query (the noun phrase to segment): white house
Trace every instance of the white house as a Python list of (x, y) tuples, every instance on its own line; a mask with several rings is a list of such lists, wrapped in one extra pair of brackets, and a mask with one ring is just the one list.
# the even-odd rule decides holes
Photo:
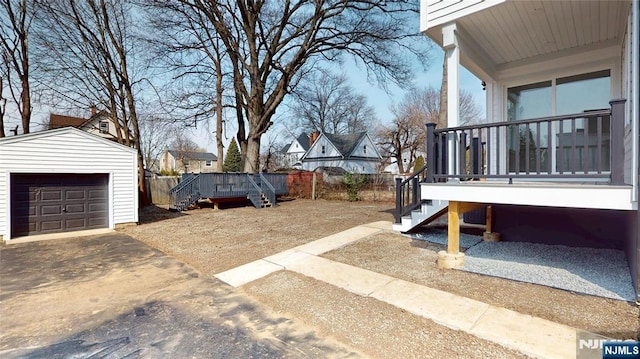
[(218, 158), (215, 154), (207, 152), (181, 151), (180, 150), (166, 150), (160, 159), (160, 171), (176, 172), (180, 174), (187, 173), (207, 173), (216, 172)]
[(311, 145), (309, 149), (301, 159), (303, 170), (314, 171), (317, 169), (340, 168), (348, 172), (367, 174), (379, 173), (379, 169), (382, 158), (370, 136), (365, 132), (347, 134), (345, 135), (321, 133), (317, 139)]
[(0, 138), (0, 238), (8, 242), (17, 237), (94, 229), (114, 229), (117, 224), (134, 223), (138, 221), (137, 155), (136, 150), (72, 127), (56, 129), (16, 136)]
[[(640, 274), (640, 213), (638, 209), (640, 121), (639, 103), (638, 50), (640, 2), (627, 0), (607, 1), (421, 0), (421, 31), (444, 49), (448, 66), (448, 129), (428, 130), (427, 149), (427, 169), (420, 187), (421, 199), (404, 202), (398, 209), (395, 228), (405, 232), (446, 207), (449, 213), (449, 240), (447, 252), (440, 255), (439, 264), (447, 268), (463, 265), (464, 257), (459, 251), (457, 220), (460, 213), (479, 208), (487, 208), (487, 228), (490, 233), (498, 232), (503, 240), (524, 241), (543, 241), (560, 244), (619, 248), (626, 252), (637, 294)], [(461, 127), (459, 120), (459, 65), (464, 66), (486, 84), (486, 123)]]
[[(56, 129), (66, 127), (74, 127), (89, 133), (115, 141), (118, 139), (118, 131), (113, 119), (107, 111), (97, 111), (95, 107), (91, 107), (91, 116), (87, 118), (54, 114), (50, 114), (49, 124), (48, 129)], [(121, 131), (120, 137), (124, 139), (126, 135)]]
[(283, 147), (282, 152), (284, 156), (284, 161), (285, 167), (301, 167), (302, 165), (300, 161), (302, 157), (310, 148), (310, 143), (314, 140), (313, 133), (311, 138), (304, 133), (302, 133), (290, 143)]

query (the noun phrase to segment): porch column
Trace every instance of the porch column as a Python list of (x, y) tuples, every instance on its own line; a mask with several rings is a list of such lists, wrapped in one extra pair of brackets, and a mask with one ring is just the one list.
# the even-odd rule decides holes
[[(444, 26), (442, 30), (443, 44), (443, 48), (446, 54), (447, 68), (447, 127), (455, 127), (459, 126), (459, 60), (460, 56), (455, 22)], [(448, 164), (448, 175), (459, 173), (456, 167), (456, 160), (459, 158), (456, 152), (457, 144), (457, 139), (455, 134), (450, 134), (448, 140), (448, 154), (447, 158)], [(453, 179), (449, 179), (451, 182)]]

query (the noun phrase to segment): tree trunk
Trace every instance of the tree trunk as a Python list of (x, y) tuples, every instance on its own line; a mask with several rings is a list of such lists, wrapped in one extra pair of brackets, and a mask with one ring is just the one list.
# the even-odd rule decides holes
[(22, 109), (21, 113), (22, 121), (23, 133), (26, 134), (30, 132), (31, 105), (30, 98), (30, 92), (28, 79), (22, 79), (22, 91), (21, 95), (22, 99)]
[(442, 76), (442, 80), (440, 92), (440, 96), (439, 113), (438, 120), (436, 124), (436, 128), (440, 129), (442, 128), (446, 128), (448, 123), (447, 116), (447, 74), (448, 70), (447, 63), (447, 55), (445, 50), (444, 57)]
[(224, 149), (222, 135), (223, 128), (222, 125), (223, 119), (222, 115), (223, 103), (223, 86), (222, 88), (223, 75), (221, 67), (221, 58), (220, 56), (219, 45), (216, 49), (217, 60), (216, 67), (216, 140), (218, 157), (217, 166), (217, 172), (223, 172), (223, 161), (224, 155), (223, 151)]
[(151, 204), (150, 203), (147, 192), (146, 185), (145, 170), (144, 172), (143, 157), (142, 152), (140, 148), (137, 149), (138, 169), (138, 178), (139, 200), (139, 207), (145, 207)]
[(244, 172), (251, 173), (259, 173), (259, 167), (260, 136), (251, 136), (251, 134), (247, 140), (246, 151), (241, 152), (244, 159)]
[(3, 78), (4, 77), (0, 76), (0, 138), (1, 138), (5, 137), (4, 124), (4, 117), (6, 106), (6, 102), (3, 101), (2, 93), (3, 89)]
[(404, 174), (405, 172), (404, 165), (401, 153), (397, 153), (399, 154), (396, 154), (395, 159), (396, 159), (398, 168), (399, 174)]

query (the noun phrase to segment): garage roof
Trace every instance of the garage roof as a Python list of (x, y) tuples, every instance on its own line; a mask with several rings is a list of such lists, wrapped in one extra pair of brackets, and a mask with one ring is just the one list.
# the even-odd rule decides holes
[(15, 142), (47, 137), (54, 136), (66, 133), (72, 133), (89, 138), (93, 140), (98, 141), (121, 150), (125, 150), (137, 153), (136, 149), (132, 148), (87, 132), (78, 129), (73, 127), (65, 127), (51, 130), (47, 130), (14, 136), (0, 138), (0, 145), (7, 144)]

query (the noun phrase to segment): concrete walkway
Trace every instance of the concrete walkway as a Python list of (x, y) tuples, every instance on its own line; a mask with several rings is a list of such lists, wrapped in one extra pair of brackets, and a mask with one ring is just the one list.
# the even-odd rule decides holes
[(217, 274), (215, 277), (235, 287), (241, 286), (280, 270), (288, 270), (308, 276), (333, 285), (358, 295), (374, 298), (453, 329), (460, 330), (537, 358), (575, 358), (577, 330), (568, 326), (498, 307), (492, 305), (371, 271), (319, 257), (320, 254), (333, 250), (377, 233), (391, 229), (390, 222), (376, 222), (356, 227), (282, 252)]

